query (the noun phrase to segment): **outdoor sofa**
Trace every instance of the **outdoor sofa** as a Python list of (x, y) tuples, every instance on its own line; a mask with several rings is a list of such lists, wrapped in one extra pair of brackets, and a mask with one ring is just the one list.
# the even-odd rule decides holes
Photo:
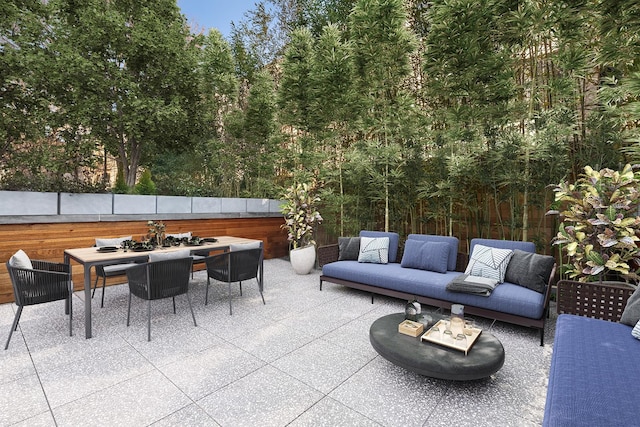
[[(559, 281), (557, 307), (559, 315), (557, 322), (549, 377), (543, 426), (548, 427), (585, 426), (631, 426), (640, 424), (640, 413), (637, 400), (640, 393), (640, 340), (633, 336), (632, 332), (640, 317), (637, 294), (635, 298), (635, 309), (630, 296), (635, 291), (630, 286), (602, 283), (584, 283)], [(640, 327), (636, 327), (636, 335), (640, 338)], [(631, 307), (627, 310), (627, 299)]]
[[(320, 247), (318, 252), (322, 273), (320, 277), (320, 291), (324, 282), (335, 283), (372, 293), (372, 304), (374, 294), (384, 295), (438, 307), (450, 309), (452, 304), (464, 304), (465, 313), (537, 329), (540, 333), (540, 341), (542, 346), (551, 288), (550, 283), (555, 271), (555, 263), (546, 256), (546, 267), (539, 290), (535, 290), (507, 281), (496, 286), (488, 296), (459, 292), (453, 292), (447, 289), (447, 285), (464, 272), (470, 256), (458, 253), (459, 240), (455, 237), (417, 234), (410, 234), (405, 243), (403, 254), (399, 255), (399, 234), (362, 230), (359, 238), (389, 238), (388, 263), (360, 262), (345, 254), (352, 251), (347, 247), (349, 242), (342, 241), (343, 249), (341, 253), (339, 244)], [(535, 244), (527, 242), (487, 239), (472, 239), (470, 247), (472, 256), (476, 245), (498, 249), (519, 250), (521, 254), (543, 257), (535, 254)], [(519, 275), (525, 279), (534, 275), (540, 276), (539, 272), (520, 271)]]

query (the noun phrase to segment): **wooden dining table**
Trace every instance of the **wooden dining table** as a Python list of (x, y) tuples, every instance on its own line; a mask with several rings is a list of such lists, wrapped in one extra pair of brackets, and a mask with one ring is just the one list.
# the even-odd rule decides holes
[[(64, 262), (68, 264), (72, 267), (71, 261), (74, 261), (82, 265), (84, 269), (85, 336), (87, 339), (92, 337), (91, 269), (96, 266), (101, 265), (119, 264), (125, 262), (144, 262), (148, 260), (148, 256), (150, 252), (161, 252), (166, 253), (180, 250), (189, 249), (193, 252), (217, 251), (225, 251), (229, 249), (230, 245), (258, 242), (263, 249), (262, 241), (258, 240), (228, 236), (215, 237), (216, 242), (206, 242), (200, 245), (184, 245), (158, 248), (151, 251), (147, 251), (139, 252), (131, 250), (118, 249), (112, 252), (104, 252), (100, 251), (95, 247), (68, 249), (64, 251)], [(260, 259), (260, 265), (258, 279), (260, 292), (263, 292), (263, 281), (264, 277), (263, 270), (264, 250)]]

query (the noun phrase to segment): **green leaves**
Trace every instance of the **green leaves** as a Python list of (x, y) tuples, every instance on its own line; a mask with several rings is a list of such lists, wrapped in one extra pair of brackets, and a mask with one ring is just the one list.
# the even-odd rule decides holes
[(632, 166), (627, 164), (620, 172), (607, 168), (597, 171), (588, 166), (584, 168), (584, 173), (573, 185), (563, 181), (555, 187), (555, 200), (566, 209), (559, 214), (564, 218), (553, 241), (553, 245), (561, 245), (572, 263), (566, 265), (569, 276), (584, 281), (600, 279), (609, 271), (615, 271), (625, 276), (636, 274), (630, 270), (628, 261), (636, 257), (640, 251), (637, 244), (640, 239), (640, 217), (638, 213), (640, 198), (638, 191), (639, 181)]
[(283, 197), (284, 202), (280, 207), (285, 219), (285, 223), (281, 227), (288, 231), (288, 240), (292, 243), (293, 249), (316, 243), (313, 239), (314, 227), (322, 223), (323, 219), (317, 210), (316, 206), (320, 202), (320, 198), (316, 194), (318, 190), (317, 183), (314, 181), (310, 183), (296, 183), (285, 190)]

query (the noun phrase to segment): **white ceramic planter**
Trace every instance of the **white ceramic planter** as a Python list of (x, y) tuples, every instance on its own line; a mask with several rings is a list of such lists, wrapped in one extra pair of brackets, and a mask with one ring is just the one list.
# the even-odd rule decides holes
[(310, 245), (301, 248), (297, 248), (290, 251), (290, 261), (293, 268), (296, 273), (302, 275), (310, 273), (313, 268), (315, 264), (316, 256), (316, 250), (315, 245)]

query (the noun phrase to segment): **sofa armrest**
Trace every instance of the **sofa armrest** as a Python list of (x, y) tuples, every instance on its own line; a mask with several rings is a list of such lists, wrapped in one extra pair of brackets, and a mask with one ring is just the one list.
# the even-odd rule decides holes
[(628, 299), (636, 289), (631, 285), (620, 282), (580, 282), (572, 280), (560, 280), (557, 284), (557, 314), (571, 314), (611, 321), (619, 322), (626, 305)]
[(322, 246), (318, 247), (318, 260), (319, 268), (326, 264), (337, 261), (339, 257), (339, 248), (338, 244), (333, 244), (331, 245)]

